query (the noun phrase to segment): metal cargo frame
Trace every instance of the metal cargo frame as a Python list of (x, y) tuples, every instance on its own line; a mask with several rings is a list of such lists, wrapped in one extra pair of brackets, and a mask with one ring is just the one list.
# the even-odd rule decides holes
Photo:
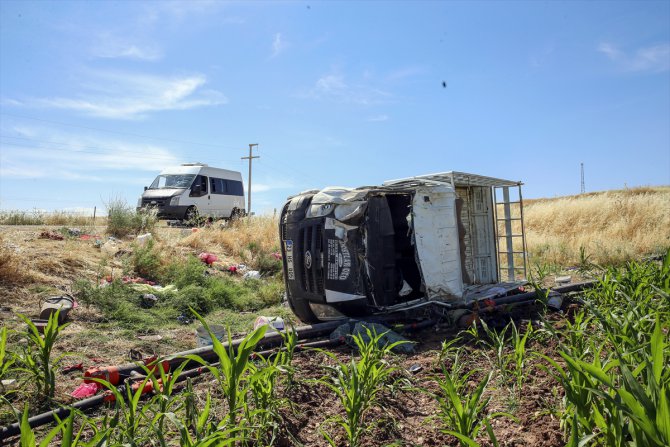
[[(448, 184), (455, 188), (462, 187), (487, 187), (491, 188), (491, 197), (493, 205), (493, 226), (495, 234), (495, 249), (497, 256), (497, 267), (498, 281), (502, 281), (504, 271), (507, 281), (527, 280), (527, 253), (523, 213), (522, 182), (502, 179), (474, 174), (454, 171), (430, 174), (386, 181), (382, 184), (389, 187), (400, 186), (418, 186), (428, 184)], [(510, 189), (516, 187), (518, 191), (518, 201), (510, 201)], [(520, 222), (520, 233), (514, 234), (512, 224), (515, 220)], [(514, 241), (520, 238), (522, 242), (522, 251), (514, 250)], [(519, 204), (519, 216), (513, 216), (511, 205)], [(522, 259), (522, 265), (515, 264), (515, 255), (520, 255)], [(498, 222), (504, 223), (504, 232), (499, 231)], [(503, 211), (502, 217), (499, 216), (498, 205), (502, 205)], [(501, 242), (504, 238), (506, 250), (501, 251)], [(502, 201), (498, 201), (498, 191), (502, 192)], [(517, 272), (521, 273), (518, 279)]]

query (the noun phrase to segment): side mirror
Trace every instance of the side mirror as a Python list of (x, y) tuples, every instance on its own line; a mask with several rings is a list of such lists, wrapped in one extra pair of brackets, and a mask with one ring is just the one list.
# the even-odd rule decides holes
[(144, 191), (145, 191), (149, 188), (147, 186), (144, 186)]

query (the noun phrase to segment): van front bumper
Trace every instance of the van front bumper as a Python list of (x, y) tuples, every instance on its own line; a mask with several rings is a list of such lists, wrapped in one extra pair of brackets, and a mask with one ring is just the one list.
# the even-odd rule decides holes
[[(162, 218), (173, 219), (184, 219), (187, 210), (190, 206), (184, 205), (171, 206), (167, 205), (168, 206), (160, 206), (156, 208), (158, 217)], [(138, 207), (137, 210), (139, 211), (147, 207)]]

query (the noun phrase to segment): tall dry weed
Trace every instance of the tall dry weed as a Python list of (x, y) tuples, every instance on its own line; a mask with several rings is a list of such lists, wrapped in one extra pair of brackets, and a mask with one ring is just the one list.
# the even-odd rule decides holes
[(253, 264), (259, 256), (279, 251), (278, 221), (277, 217), (260, 215), (241, 219), (231, 222), (226, 226), (220, 227), (203, 228), (181, 240), (180, 245), (189, 247), (197, 250), (212, 251), (228, 259), (240, 260), (246, 263)]
[(603, 264), (615, 264), (653, 254), (663, 253), (670, 245), (670, 188), (664, 187), (653, 188), (647, 187), (549, 199), (535, 200), (527, 203), (524, 210), (528, 250), (532, 258), (561, 265), (577, 264), (580, 259), (580, 247), (584, 249), (592, 262)]
[(7, 286), (14, 286), (26, 284), (31, 281), (33, 277), (28, 269), (26, 269), (24, 263), (16, 249), (12, 246), (5, 243), (0, 236), (0, 285)]

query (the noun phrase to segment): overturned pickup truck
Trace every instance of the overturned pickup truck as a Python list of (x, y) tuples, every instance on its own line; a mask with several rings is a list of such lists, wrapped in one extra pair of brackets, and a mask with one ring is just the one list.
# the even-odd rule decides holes
[(521, 182), (505, 180), (459, 172), (447, 172), (384, 182), (381, 186), (353, 188), (331, 187), (318, 191), (307, 191), (288, 198), (280, 217), (280, 233), (287, 298), (294, 313), (305, 322), (387, 313), (432, 304), (448, 307), (506, 293), (525, 283), (526, 265)]

